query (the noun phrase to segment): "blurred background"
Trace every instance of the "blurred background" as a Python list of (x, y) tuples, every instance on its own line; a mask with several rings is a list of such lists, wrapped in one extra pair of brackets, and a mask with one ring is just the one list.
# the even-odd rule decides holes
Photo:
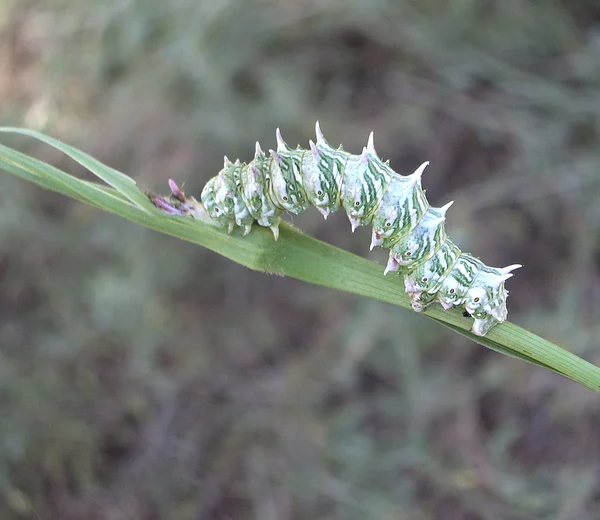
[[(366, 519), (596, 519), (600, 517), (600, 400), (597, 394), (542, 369), (493, 353), (412, 312), (292, 280), (252, 272), (201, 248), (155, 233), (0, 173), (0, 517), (4, 520)], [(493, 265), (525, 264), (508, 283), (511, 320), (600, 365), (600, 7), (597, 0), (523, 2), (519, 0), (396, 1), (392, 0), (0, 0), (0, 123), (41, 129), (134, 176), (141, 188), (165, 193), (170, 176), (195, 195), (219, 169), (224, 154), (250, 161), (256, 139), (273, 148), (278, 125), (289, 143), (306, 145), (318, 118), (329, 141), (359, 153), (373, 129), (379, 154), (405, 175), (429, 159), (423, 182), (434, 205), (456, 200), (447, 220), (450, 234), (461, 247)], [(314, 209), (293, 222), (313, 236), (384, 263), (384, 251), (368, 252), (369, 229), (352, 234), (341, 212), (325, 222)], [(81, 171), (59, 154), (25, 140), (1, 140), (76, 174)]]

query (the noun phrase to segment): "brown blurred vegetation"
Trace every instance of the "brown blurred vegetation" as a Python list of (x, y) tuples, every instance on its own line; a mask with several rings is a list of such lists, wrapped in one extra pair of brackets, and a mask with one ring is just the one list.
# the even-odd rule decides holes
[[(600, 517), (600, 397), (545, 370), (492, 353), (413, 313), (295, 281), (251, 272), (200, 248), (149, 231), (0, 174), (0, 519), (72, 520), (315, 519), (596, 519)], [(424, 182), (433, 204), (457, 199), (449, 217), (449, 232), (461, 246), (494, 265), (519, 262), (525, 265), (509, 283), (512, 320), (596, 363), (600, 361), (600, 9), (597, 1), (456, 0), (452, 1), (266, 0), (4, 0), (0, 5), (0, 123), (41, 128), (135, 177), (143, 189), (162, 190), (169, 177), (185, 182), (188, 193), (196, 194), (219, 167), (223, 154), (250, 160), (255, 139), (271, 148), (277, 125), (291, 144), (308, 142), (318, 118), (329, 140), (358, 151), (373, 128), (379, 152), (404, 174), (430, 159)], [(315, 210), (293, 220), (305, 231), (361, 255), (368, 255), (368, 229), (352, 235), (343, 214), (324, 222)], [(71, 172), (79, 170), (60, 155), (24, 141), (10, 142)]]

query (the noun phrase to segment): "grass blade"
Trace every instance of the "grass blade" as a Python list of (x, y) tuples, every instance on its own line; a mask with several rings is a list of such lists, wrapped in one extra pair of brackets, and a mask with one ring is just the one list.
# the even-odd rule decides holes
[(0, 132), (5, 132), (19, 134), (31, 137), (41, 141), (61, 151), (121, 193), (142, 210), (149, 211), (152, 205), (148, 199), (138, 188), (134, 180), (128, 176), (102, 163), (96, 159), (81, 151), (71, 146), (37, 131), (19, 128), (7, 127), (0, 127)]
[[(132, 179), (73, 148), (36, 132), (19, 129), (2, 128), (0, 131), (29, 135), (50, 144), (68, 155), (113, 187), (108, 187), (79, 179), (39, 160), (0, 144), (0, 168), (23, 179), (97, 207), (157, 231), (201, 245), (254, 270), (282, 274), (308, 282), (376, 299), (405, 308), (411, 308), (400, 277), (383, 277), (383, 266), (305, 235), (289, 224), (282, 224), (279, 241), (273, 241), (270, 231), (257, 227), (247, 238), (236, 234), (229, 235), (222, 230), (189, 218), (167, 216), (153, 206)], [(484, 338), (469, 333), (470, 322), (459, 310), (445, 311), (433, 305), (422, 314), (476, 342), (498, 352), (524, 360), (560, 374), (596, 391), (600, 391), (600, 368), (548, 341), (509, 322), (497, 325)]]

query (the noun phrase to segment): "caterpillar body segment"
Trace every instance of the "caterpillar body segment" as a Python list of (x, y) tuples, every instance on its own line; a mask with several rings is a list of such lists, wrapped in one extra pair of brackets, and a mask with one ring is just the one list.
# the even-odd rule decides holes
[(421, 177), (425, 168), (429, 163), (425, 161), (413, 174), (408, 176), (394, 175), (379, 205), (376, 209), (372, 221), (372, 233), (371, 250), (376, 246), (390, 248), (401, 238), (405, 236), (414, 229), (429, 207), (425, 194), (421, 187)]
[(348, 216), (353, 231), (359, 226), (372, 225), (371, 249), (378, 246), (391, 250), (384, 274), (395, 271), (401, 275), (413, 309), (419, 313), (436, 300), (446, 309), (462, 307), (474, 320), (471, 332), (483, 336), (496, 324), (506, 320), (507, 315), (505, 282), (520, 265), (516, 264), (502, 268), (488, 267), (480, 260), (460, 250), (446, 235), (445, 225), (446, 213), (453, 202), (436, 209), (430, 206), (421, 185), (421, 179), (428, 162), (423, 163), (413, 174), (406, 176), (398, 174), (376, 154), (372, 132), (360, 155), (355, 155), (331, 146), (325, 139), (317, 122), (316, 129), (316, 142), (309, 141), (309, 149), (288, 147), (277, 128), (276, 134), (277, 148), (266, 154), (256, 142), (254, 158), (250, 163), (232, 162), (225, 158), (222, 170), (204, 186), (199, 202), (183, 193), (173, 181), (168, 182), (172, 192), (170, 197), (150, 196), (156, 206), (171, 215), (189, 215), (225, 229), (230, 233), (237, 227), (242, 228), (244, 236), (249, 233), (254, 223), (271, 229), (277, 241), (282, 212), (297, 214), (313, 205), (325, 218), (342, 207)]
[(396, 271), (401, 268), (409, 271), (417, 267), (432, 258), (437, 251), (442, 247), (447, 238), (445, 230), (445, 214), (447, 210), (452, 203), (440, 208), (429, 207), (425, 213), (412, 230), (407, 234), (398, 239), (391, 247), (388, 264), (387, 271)]
[[(302, 168), (304, 187), (310, 202), (322, 214), (325, 219), (339, 208), (346, 154), (342, 151), (331, 148), (323, 141), (319, 147), (310, 140), (310, 150), (303, 155)], [(328, 149), (324, 151), (326, 145)]]
[(368, 152), (366, 147), (360, 156), (349, 155), (345, 165), (341, 196), (341, 203), (349, 218), (353, 232), (359, 226), (365, 226), (371, 223), (373, 215), (395, 172), (373, 154)]
[(461, 254), (461, 250), (449, 239), (446, 239), (440, 249), (428, 260), (406, 274), (404, 278), (405, 285), (405, 289), (410, 298), (413, 309), (419, 312), (433, 302), (444, 281)]

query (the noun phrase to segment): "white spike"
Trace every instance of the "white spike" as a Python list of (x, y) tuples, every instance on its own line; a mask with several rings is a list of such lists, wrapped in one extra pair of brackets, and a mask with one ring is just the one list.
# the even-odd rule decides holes
[(260, 157), (264, 155), (264, 153), (261, 147), (259, 142), (257, 141), (255, 145), (255, 157)]
[(244, 229), (243, 236), (247, 236), (251, 231), (252, 227), (252, 224), (247, 224)]
[(320, 127), (318, 120), (315, 125), (315, 129), (317, 140), (317, 144), (325, 144), (325, 139)]
[(228, 158), (227, 156), (224, 156), (224, 168), (226, 168), (232, 165), (232, 163)]
[(309, 140), (309, 144), (312, 152), (316, 160), (320, 160), (322, 156), (321, 157), (321, 153), (315, 144), (312, 140)]
[(495, 287), (497, 287), (502, 283), (513, 276), (515, 276), (513, 274), (509, 273), (507, 274), (499, 275), (492, 280), (490, 282), (490, 286)]
[(377, 152), (376, 152), (374, 144), (374, 134), (373, 130), (370, 134), (368, 139), (367, 150), (373, 156), (378, 158)]
[(445, 215), (449, 208), (453, 205), (454, 201), (451, 201), (449, 202), (440, 208), (439, 209), (439, 213), (440, 211), (441, 215)]
[(277, 150), (278, 151), (284, 151), (288, 149), (287, 145), (283, 139), (279, 128), (276, 129)]
[(499, 270), (500, 272), (504, 274), (507, 274), (513, 271), (522, 267), (524, 267), (520, 264), (513, 264), (500, 269)]
[(352, 230), (353, 234), (358, 226), (359, 228), (359, 219), (357, 218), (355, 218), (349, 215), (349, 220), (351, 224)]
[(426, 161), (420, 165), (410, 177), (411, 180), (413, 184), (421, 183), (420, 182), (423, 173), (425, 169), (429, 164), (429, 161)]

